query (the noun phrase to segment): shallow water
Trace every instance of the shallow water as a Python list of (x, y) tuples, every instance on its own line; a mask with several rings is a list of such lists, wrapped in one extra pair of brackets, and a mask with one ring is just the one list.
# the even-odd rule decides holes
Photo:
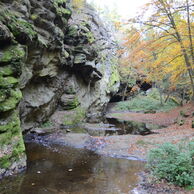
[(68, 193), (77, 194), (121, 194), (131, 193), (131, 192), (138, 182), (137, 173), (144, 169), (144, 163), (139, 161), (134, 161), (122, 159), (111, 158), (97, 155), (92, 152), (85, 150), (69, 148), (70, 147), (57, 147), (51, 148), (33, 143), (26, 144), (28, 156), (27, 171), (19, 176), (3, 179), (0, 183), (0, 194), (45, 194), (70, 194)]

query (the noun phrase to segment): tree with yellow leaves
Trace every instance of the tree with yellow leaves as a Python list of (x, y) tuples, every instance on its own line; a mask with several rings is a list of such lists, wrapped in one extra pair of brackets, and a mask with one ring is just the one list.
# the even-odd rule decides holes
[[(194, 75), (193, 70), (194, 66), (193, 43), (194, 30), (192, 14), (192, 10), (194, 6), (191, 0), (153, 0), (145, 6), (142, 14), (131, 20), (133, 23), (137, 23), (144, 27), (147, 33), (141, 34), (142, 38), (142, 42), (139, 46), (132, 50), (131, 54), (140, 59), (144, 61), (144, 67), (140, 68), (149, 76), (157, 80), (170, 79), (172, 87), (180, 82), (184, 78), (188, 75), (190, 82), (191, 88), (194, 95)], [(131, 56), (127, 59), (131, 62)], [(128, 46), (130, 43), (128, 41)]]

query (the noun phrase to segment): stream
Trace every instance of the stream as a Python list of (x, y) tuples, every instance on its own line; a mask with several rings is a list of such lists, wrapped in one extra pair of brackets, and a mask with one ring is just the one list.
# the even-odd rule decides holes
[(32, 142), (26, 144), (27, 156), (27, 170), (19, 175), (4, 179), (0, 181), (0, 193), (3, 194), (67, 194), (71, 193), (74, 194), (122, 194), (132, 193), (132, 191), (136, 186), (138, 182), (138, 172), (141, 172), (144, 168), (145, 163), (140, 161), (112, 158), (98, 155), (85, 149), (78, 149), (61, 146), (53, 146), (51, 147)]

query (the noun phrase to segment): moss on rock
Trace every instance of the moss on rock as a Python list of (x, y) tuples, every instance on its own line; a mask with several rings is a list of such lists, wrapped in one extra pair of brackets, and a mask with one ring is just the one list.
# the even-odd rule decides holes
[(0, 103), (0, 112), (4, 112), (12, 110), (15, 108), (16, 108), (17, 104), (18, 104), (22, 97), (22, 94), (20, 90), (18, 89), (14, 90), (11, 90), (10, 95), (11, 96), (4, 101)]
[[(21, 136), (20, 137), (20, 138), (15, 145), (14, 144), (11, 152), (11, 154), (8, 154), (0, 158), (0, 169), (3, 168), (3, 169), (7, 169), (15, 162), (19, 161), (20, 158), (23, 157), (23, 156), (25, 152), (25, 148), (23, 140)], [(10, 144), (12, 143), (11, 141)]]
[(18, 84), (19, 80), (13, 77), (8, 76), (10, 77), (4, 77), (0, 76), (0, 88), (6, 88), (4, 89), (9, 88), (11, 88)]
[(5, 155), (4, 157), (0, 158), (0, 167), (4, 169), (6, 169), (11, 166), (10, 155)]
[(108, 88), (112, 88), (116, 83), (120, 82), (120, 77), (117, 66), (115, 65), (110, 66), (112, 67), (111, 70), (111, 75), (109, 80), (109, 84)]
[(61, 98), (60, 103), (61, 107), (65, 110), (69, 110), (74, 109), (80, 105), (80, 103), (77, 97), (78, 96), (76, 96), (72, 94), (73, 95), (68, 94), (64, 94)]
[(14, 72), (14, 71), (11, 65), (7, 65), (9, 66), (0, 67), (0, 75), (3, 76), (9, 76), (13, 74)]
[(1, 102), (5, 101), (7, 97), (10, 93), (10, 89), (0, 89), (0, 102)]
[(7, 63), (14, 62), (22, 60), (25, 56), (25, 52), (22, 46), (18, 45), (13, 45), (6, 48), (7, 49), (2, 50), (2, 54), (0, 56), (0, 63)]
[[(37, 37), (37, 33), (33, 24), (28, 22), (29, 21), (23, 20), (24, 19), (20, 18), (20, 14), (16, 12), (10, 11), (7, 9), (3, 9), (5, 10), (0, 10), (0, 21), (1, 21), (5, 24), (6, 24), (8, 28), (9, 28), (12, 33), (16, 38), (21, 35), (25, 35), (25, 38), (29, 38), (27, 39), (32, 40)], [(6, 22), (9, 21), (8, 23)]]
[(76, 97), (71, 101), (69, 101), (67, 105), (69, 108), (69, 109), (73, 109), (79, 106), (80, 103), (77, 97)]
[(81, 107), (77, 107), (77, 108), (70, 112), (70, 114), (71, 116), (66, 117), (65, 115), (64, 122), (63, 120), (64, 125), (70, 126), (72, 125), (76, 125), (80, 123), (82, 121), (83, 121), (86, 116), (86, 110)]
[(10, 132), (9, 131), (13, 134), (17, 134), (17, 133), (20, 129), (20, 120), (17, 113), (15, 111), (10, 117), (5, 120), (7, 121), (0, 122), (0, 133), (6, 132)]
[(21, 131), (20, 122), (19, 116), (17, 111), (14, 111), (10, 117), (6, 120), (4, 122), (1, 118), (0, 123), (0, 148), (2, 157), (0, 157), (0, 169), (8, 169), (13, 163), (18, 161), (22, 158), (24, 157), (25, 148), (23, 140)]
[(54, 6), (56, 10), (57, 15), (61, 17), (65, 16), (63, 17), (66, 17), (62, 19), (64, 20), (65, 18), (69, 18), (71, 14), (71, 11), (68, 9), (67, 9), (65, 5), (66, 1), (67, 0), (54, 0), (53, 3)]

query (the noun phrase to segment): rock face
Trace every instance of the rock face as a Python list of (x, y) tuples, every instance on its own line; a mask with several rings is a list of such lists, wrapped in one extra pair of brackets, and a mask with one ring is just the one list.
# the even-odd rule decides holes
[(89, 122), (97, 122), (101, 119), (103, 111), (109, 100), (111, 95), (118, 91), (119, 83), (119, 77), (117, 69), (116, 46), (109, 30), (107, 26), (105, 27), (94, 10), (88, 5), (84, 3), (78, 7), (70, 1), (66, 0), (12, 0), (6, 1), (4, 0), (0, 2), (0, 175), (16, 172), (25, 166), (25, 150), (21, 133), (21, 125), (24, 130), (28, 130), (47, 120), (57, 109), (74, 109), (80, 104), (81, 108), (85, 110)]

